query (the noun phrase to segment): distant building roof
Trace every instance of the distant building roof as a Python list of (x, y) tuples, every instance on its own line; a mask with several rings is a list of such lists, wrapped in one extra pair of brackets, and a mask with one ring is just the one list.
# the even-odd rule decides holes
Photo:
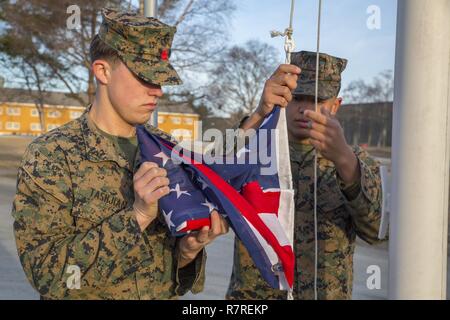
[[(87, 94), (83, 93), (77, 94), (78, 99), (65, 92), (52, 92), (48, 91), (44, 93), (44, 104), (48, 105), (63, 106), (67, 106), (86, 107), (88, 99)], [(37, 97), (36, 91), (29, 92), (28, 90), (16, 88), (0, 88), (0, 103), (29, 103), (33, 104), (36, 103)], [(158, 104), (158, 111), (176, 113), (196, 113), (188, 103), (176, 103), (165, 100), (161, 100)]]
[[(25, 89), (13, 88), (0, 88), (0, 103), (28, 103), (35, 104), (38, 96), (36, 91), (29, 91)], [(86, 105), (79, 100), (69, 96), (69, 93), (59, 92), (44, 92), (43, 95), (44, 104), (51, 105), (78, 106), (82, 106)], [(79, 94), (78, 97), (83, 101), (87, 101), (87, 94)]]

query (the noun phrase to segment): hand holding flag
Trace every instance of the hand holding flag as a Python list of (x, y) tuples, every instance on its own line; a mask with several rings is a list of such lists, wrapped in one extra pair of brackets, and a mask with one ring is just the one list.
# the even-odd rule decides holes
[(158, 211), (158, 200), (170, 192), (169, 186), (169, 180), (167, 177), (167, 173), (165, 169), (161, 168), (154, 162), (143, 162), (133, 177), (133, 184), (135, 196), (135, 201), (133, 207), (136, 213), (136, 218), (142, 231), (156, 218)]
[(179, 250), (180, 254), (179, 259), (179, 267), (181, 268), (186, 265), (195, 259), (197, 255), (205, 246), (209, 244), (213, 241), (219, 236), (227, 233), (229, 229), (229, 225), (224, 218), (220, 216), (216, 210), (213, 210), (211, 214), (211, 227), (207, 226), (202, 227), (199, 231), (195, 231), (190, 233), (186, 235), (182, 238), (179, 243)]

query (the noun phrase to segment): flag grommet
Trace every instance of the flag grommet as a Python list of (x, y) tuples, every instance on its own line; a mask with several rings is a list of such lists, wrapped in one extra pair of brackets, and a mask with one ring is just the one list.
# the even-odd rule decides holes
[(272, 265), (272, 272), (277, 273), (282, 273), (283, 271), (283, 265), (282, 267), (281, 263), (277, 263), (277, 264)]

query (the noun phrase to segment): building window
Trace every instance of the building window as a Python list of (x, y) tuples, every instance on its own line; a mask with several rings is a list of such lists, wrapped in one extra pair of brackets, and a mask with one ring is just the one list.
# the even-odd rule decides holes
[(188, 140), (192, 140), (193, 137), (192, 132), (191, 130), (183, 129), (176, 129), (171, 131), (171, 135), (176, 139), (179, 141)]
[(3, 113), (3, 107), (0, 107), (0, 115), (4, 114)]
[(20, 128), (20, 123), (18, 122), (6, 122), (6, 129), (9, 130), (19, 130)]
[(75, 119), (79, 118), (82, 114), (82, 112), (80, 111), (70, 111), (70, 119)]
[(12, 107), (8, 107), (7, 110), (7, 115), (14, 116), (20, 116), (21, 112), (21, 109), (20, 108)]
[(184, 120), (185, 124), (190, 125), (194, 124), (193, 123), (193, 118), (185, 118)]
[(31, 123), (30, 126), (31, 131), (41, 131), (41, 124), (39, 123)]
[(39, 113), (37, 109), (35, 108), (34, 108), (30, 110), (30, 113), (31, 117), (39, 117)]
[(57, 124), (48, 124), (47, 127), (47, 131), (49, 131), (57, 128), (60, 126)]
[(164, 116), (159, 116), (158, 114), (158, 124), (160, 124), (164, 123), (165, 119)]
[(177, 124), (177, 125), (181, 124), (181, 120), (180, 117), (171, 117), (171, 120), (173, 124)]
[(47, 116), (49, 117), (47, 118), (57, 118), (61, 117), (61, 112), (59, 111), (49, 111)]

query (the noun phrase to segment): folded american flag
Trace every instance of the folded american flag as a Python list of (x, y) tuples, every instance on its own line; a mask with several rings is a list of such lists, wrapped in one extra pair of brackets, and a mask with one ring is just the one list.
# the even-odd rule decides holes
[[(221, 161), (205, 164), (202, 156), (183, 149), (171, 142), (149, 132), (142, 126), (137, 126), (137, 133), (142, 160), (154, 162), (167, 170), (171, 192), (159, 200), (159, 207), (172, 234), (176, 236), (180, 236), (210, 224), (210, 213), (215, 209), (226, 218), (238, 238), (242, 241), (263, 277), (272, 288), (290, 290), (293, 284), (295, 259), (293, 254), (292, 237), (293, 220), (291, 206), (293, 195), (292, 190), (282, 188), (278, 174), (279, 158), (277, 151), (277, 138), (275, 129), (280, 117), (280, 108), (276, 107), (242, 149), (231, 157), (221, 156)], [(290, 158), (288, 153), (285, 157)]]

